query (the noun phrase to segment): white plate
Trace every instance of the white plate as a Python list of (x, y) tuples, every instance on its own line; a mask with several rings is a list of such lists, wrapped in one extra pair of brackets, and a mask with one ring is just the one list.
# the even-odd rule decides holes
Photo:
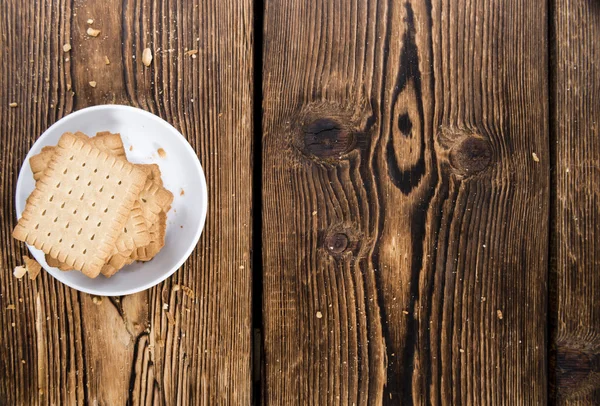
[[(48, 266), (43, 252), (31, 246), (27, 246), (32, 254), (48, 273), (61, 282), (80, 291), (96, 295), (117, 296), (130, 294), (145, 290), (159, 283), (174, 273), (191, 254), (198, 241), (204, 226), (207, 209), (207, 194), (205, 177), (197, 155), (179, 131), (162, 119), (148, 112), (133, 107), (116, 105), (103, 105), (83, 109), (62, 118), (43, 133), (30, 150), (20, 171), (16, 191), (16, 207), (18, 218), (22, 214), (27, 198), (35, 186), (29, 162), (30, 157), (40, 152), (44, 146), (56, 145), (63, 132), (81, 131), (91, 137), (101, 130), (121, 134), (128, 159), (134, 163), (155, 163), (160, 166), (164, 186), (174, 194), (173, 206), (168, 214), (165, 246), (151, 262), (131, 264), (110, 278), (100, 275), (93, 280), (76, 271), (65, 272)], [(162, 159), (157, 152), (160, 147), (167, 153)]]

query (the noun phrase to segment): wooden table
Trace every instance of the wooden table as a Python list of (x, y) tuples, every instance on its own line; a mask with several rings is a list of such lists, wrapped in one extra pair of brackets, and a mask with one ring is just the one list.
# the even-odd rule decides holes
[[(233, 404), (343, 404), (600, 404), (600, 3), (594, 0), (506, 1), (422, 0), (176, 0), (34, 1), (8, 0), (0, 3), (0, 246), (0, 405), (50, 404)], [(80, 108), (107, 103), (134, 105), (165, 118), (183, 133), (201, 158), (209, 186), (209, 212), (202, 239), (190, 259), (173, 277), (142, 294), (98, 299), (65, 287), (44, 272), (36, 281), (11, 277), (27, 248), (9, 237), (15, 223), (14, 192), (19, 167), (33, 142), (51, 123)], [(155, 57), (149, 68), (140, 63), (143, 48), (151, 48)], [(89, 25), (102, 31), (95, 39), (85, 34)]]

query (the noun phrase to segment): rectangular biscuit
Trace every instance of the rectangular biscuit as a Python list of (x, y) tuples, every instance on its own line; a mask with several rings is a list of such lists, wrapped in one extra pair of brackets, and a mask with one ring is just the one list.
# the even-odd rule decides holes
[[(133, 242), (131, 240), (123, 241), (133, 228), (132, 222), (136, 219), (135, 215), (128, 220), (128, 222), (123, 233), (119, 238), (116, 243), (119, 252), (114, 252), (108, 262), (101, 271), (103, 275), (110, 277), (124, 266), (130, 264), (138, 251), (134, 249), (134, 254), (130, 257), (127, 251), (131, 251), (133, 244), (136, 248), (141, 247), (140, 254), (147, 260), (154, 256), (161, 245), (156, 243), (157, 239), (160, 241), (165, 230), (160, 231), (155, 227), (152, 235), (148, 232), (147, 228), (142, 232), (133, 233), (136, 237)], [(168, 211), (172, 200), (172, 194), (161, 187), (157, 187), (149, 182), (146, 183), (144, 197), (147, 203), (145, 213), (148, 218), (149, 227), (158, 220), (157, 205)], [(156, 164), (137, 164), (136, 166), (146, 172), (149, 180), (153, 180), (157, 186), (162, 186), (162, 181), (160, 167)], [(114, 151), (119, 151), (117, 155), (125, 155), (120, 136), (106, 132), (96, 133), (96, 137), (90, 140), (93, 140), (98, 137), (106, 137), (110, 144), (111, 137), (115, 137), (113, 143), (115, 147)], [(50, 258), (49, 263), (53, 262), (57, 268), (64, 270), (68, 269), (68, 266)], [(101, 145), (100, 148), (110, 153), (110, 149)]]
[(23, 214), (13, 232), (13, 237), (34, 246), (60, 261), (92, 278), (96, 277), (110, 256), (117, 240), (121, 233), (137, 197), (146, 184), (147, 176), (144, 172), (126, 161), (109, 154), (80, 139), (72, 133), (65, 133), (60, 139), (46, 170), (38, 182), (27, 203)]
[[(150, 243), (150, 236), (146, 223), (143, 218), (139, 202), (136, 201), (133, 209), (124, 227), (123, 232), (119, 237), (116, 242), (117, 249), (121, 252), (123, 256), (128, 257), (130, 252), (136, 248), (146, 245)], [(80, 139), (87, 140), (97, 148), (115, 156), (120, 157), (125, 159), (126, 155), (125, 150), (120, 135), (104, 131), (96, 134), (96, 136), (90, 139), (84, 134), (80, 132), (73, 134)], [(29, 159), (34, 171), (34, 178), (37, 171), (41, 175), (46, 168), (49, 160), (41, 153)], [(69, 266), (53, 259), (47, 260), (48, 264), (61, 270), (70, 270)], [(150, 175), (155, 174), (157, 170), (160, 175), (160, 169), (149, 168), (153, 165), (149, 165), (145, 172)], [(51, 149), (47, 153), (49, 159), (54, 152), (54, 147), (43, 147)], [(147, 165), (135, 165), (139, 167)]]

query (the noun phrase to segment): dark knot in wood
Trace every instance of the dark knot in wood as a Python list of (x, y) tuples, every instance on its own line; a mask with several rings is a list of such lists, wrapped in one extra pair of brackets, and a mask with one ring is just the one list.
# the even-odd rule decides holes
[(342, 233), (336, 233), (327, 237), (325, 242), (327, 250), (331, 253), (335, 255), (340, 254), (346, 250), (349, 244), (349, 240), (346, 234)]
[(322, 118), (316, 120), (305, 126), (304, 131), (304, 144), (306, 152), (315, 156), (322, 158), (327, 158), (338, 157), (348, 151), (352, 143), (352, 133), (339, 123), (334, 120), (327, 118)]
[(559, 346), (556, 353), (556, 372), (557, 370), (556, 380), (559, 398), (568, 398), (575, 394), (590, 393), (600, 388), (600, 379), (597, 378), (600, 376), (600, 354), (587, 352), (582, 350)]
[(453, 167), (463, 175), (468, 176), (476, 174), (484, 170), (490, 165), (492, 158), (492, 151), (489, 142), (485, 139), (473, 136), (469, 136), (460, 141), (458, 144), (453, 147), (450, 153), (450, 162)]
[(411, 138), (412, 138), (412, 126), (413, 128), (412, 122), (408, 113), (404, 113), (399, 116), (398, 121), (398, 128), (404, 137)]

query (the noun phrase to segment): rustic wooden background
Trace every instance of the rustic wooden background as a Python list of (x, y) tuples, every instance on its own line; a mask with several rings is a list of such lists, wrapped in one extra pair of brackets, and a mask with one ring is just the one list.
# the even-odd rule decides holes
[[(0, 319), (0, 404), (135, 404), (328, 404), (351, 405), (384, 404), (600, 404), (600, 3), (595, 0), (506, 1), (444, 0), (204, 0), (79, 0), (37, 1), (8, 0), (0, 3)], [(35, 282), (11, 277), (27, 248), (9, 237), (15, 222), (14, 191), (18, 170), (30, 146), (48, 126), (74, 110), (105, 103), (134, 105), (167, 119), (185, 135), (201, 159), (209, 186), (209, 211), (205, 229), (196, 251), (173, 277), (144, 293), (100, 300), (65, 287), (44, 273)], [(141, 52), (150, 46), (155, 56), (150, 68), (141, 64)], [(96, 39), (85, 35), (90, 17), (101, 33)]]

